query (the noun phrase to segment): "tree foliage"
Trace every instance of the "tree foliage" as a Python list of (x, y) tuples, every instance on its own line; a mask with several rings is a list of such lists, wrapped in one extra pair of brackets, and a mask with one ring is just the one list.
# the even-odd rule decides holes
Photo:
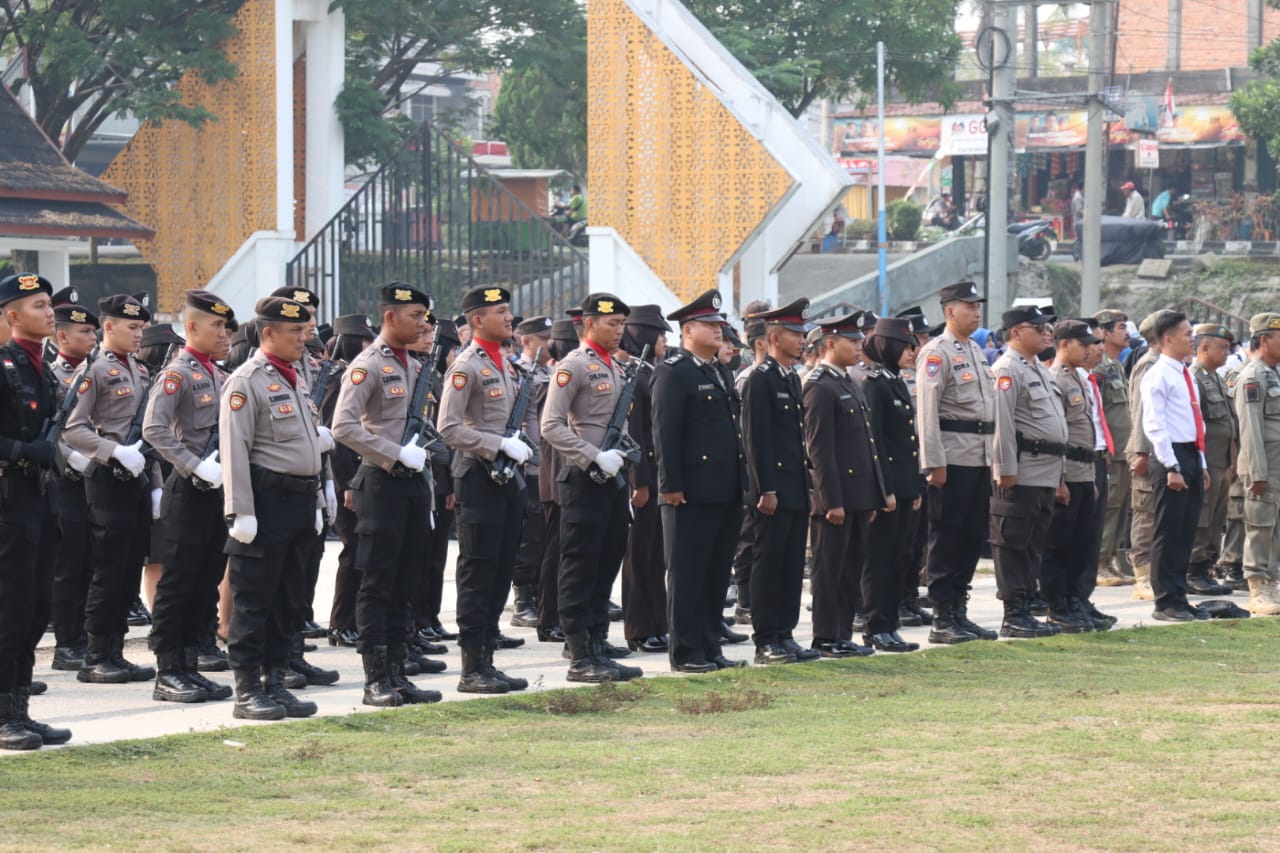
[[(1280, 158), (1280, 38), (1254, 51), (1249, 60), (1251, 69), (1257, 74), (1257, 78), (1239, 89), (1231, 96), (1230, 108), (1247, 135), (1265, 141), (1269, 152), (1275, 158)], [(1268, 0), (1268, 6), (1280, 9), (1280, 1)]]
[(51, 139), (60, 140), (64, 154), (73, 161), (97, 129), (110, 116), (131, 113), (139, 119), (152, 121), (179, 120), (197, 126), (216, 117), (204, 109), (183, 104), (173, 85), (189, 70), (211, 83), (233, 78), (237, 70), (221, 51), (221, 42), (235, 34), (231, 20), (245, 0), (3, 0), (0, 4), (0, 55), (10, 54), (26, 68), (10, 86), (18, 92), (29, 86), (34, 99), (37, 121)]

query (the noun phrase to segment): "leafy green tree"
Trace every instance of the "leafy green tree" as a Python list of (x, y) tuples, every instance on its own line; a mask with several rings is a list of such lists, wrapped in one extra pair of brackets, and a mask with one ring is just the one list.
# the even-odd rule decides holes
[[(1273, 157), (1280, 158), (1280, 38), (1255, 50), (1249, 60), (1250, 67), (1257, 75), (1256, 79), (1237, 90), (1232, 96), (1230, 103), (1231, 110), (1247, 135), (1264, 141)], [(1273, 8), (1280, 8), (1280, 1), (1268, 0), (1267, 5)]]
[(215, 118), (208, 110), (183, 104), (174, 85), (189, 70), (211, 83), (233, 78), (237, 70), (223, 53), (219, 44), (236, 33), (231, 20), (245, 0), (3, 0), (0, 4), (0, 53), (24, 64), (25, 71), (9, 85), (18, 93), (28, 86), (34, 97), (36, 119), (49, 138), (60, 141), (64, 154), (73, 161), (107, 117), (128, 113), (156, 123), (175, 119), (196, 126)]

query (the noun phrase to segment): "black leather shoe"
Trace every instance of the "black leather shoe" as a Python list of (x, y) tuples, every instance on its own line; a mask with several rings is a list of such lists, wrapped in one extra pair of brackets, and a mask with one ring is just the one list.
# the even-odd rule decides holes
[[(417, 674), (437, 674), (447, 670), (447, 662), (428, 657), (418, 652), (416, 645), (407, 645), (405, 659), (412, 662), (417, 670)], [(405, 674), (408, 674), (408, 665), (402, 665)]]
[(1190, 611), (1184, 608), (1178, 607), (1172, 607), (1163, 609), (1157, 609), (1153, 611), (1152, 618), (1157, 621), (1172, 622), (1191, 622), (1196, 620), (1195, 615)]
[(717, 670), (746, 667), (747, 662), (742, 660), (729, 659), (722, 655), (714, 656), (711, 661), (715, 666)]
[(316, 639), (325, 637), (328, 632), (312, 619), (307, 619), (300, 628), (303, 637), (307, 639)]
[(434, 655), (438, 656), (448, 654), (449, 650), (444, 644), (424, 641), (416, 639), (408, 645), (420, 655)]
[(1011, 638), (1041, 638), (1053, 636), (1061, 633), (1060, 629), (1056, 626), (1036, 620), (1028, 611), (1014, 613), (1006, 613), (1000, 629), (1000, 636)]
[(906, 641), (895, 632), (883, 632), (872, 635), (863, 634), (864, 645), (871, 646), (877, 651), (901, 653), (910, 652), (918, 650), (919, 644)]
[(458, 638), (458, 633), (447, 631), (440, 622), (437, 620), (433, 622), (432, 626), (441, 641), (456, 641)]
[(720, 668), (714, 663), (706, 661), (690, 661), (686, 662), (671, 663), (672, 671), (696, 674), (703, 674), (716, 671)]
[(978, 640), (977, 636), (960, 627), (951, 620), (940, 620), (936, 618), (928, 637), (929, 643), (942, 644), (956, 644)]
[(1193, 575), (1188, 573), (1186, 580), (1187, 591), (1192, 594), (1207, 596), (1223, 596), (1232, 595), (1233, 587), (1214, 582), (1206, 573)]
[(1084, 611), (1088, 618), (1092, 621), (1095, 631), (1108, 631), (1119, 621), (1116, 617), (1103, 613), (1090, 601), (1088, 602), (1083, 602)]
[(28, 689), (29, 695), (41, 695), (47, 692), (48, 686), (46, 682), (35, 680), (33, 680)]
[(651, 636), (636, 640), (628, 640), (628, 648), (633, 651), (651, 653), (658, 653), (668, 651), (669, 646), (665, 637), (661, 636)]
[(506, 650), (518, 648), (525, 645), (525, 640), (521, 638), (510, 637), (499, 632), (496, 642), (496, 648)]
[(185, 673), (188, 679), (206, 691), (208, 700), (220, 701), (231, 698), (233, 692), (230, 686), (212, 681), (199, 672), (198, 667), (199, 654), (198, 647), (193, 646), (184, 648)]
[(749, 639), (748, 635), (736, 632), (732, 630), (722, 622), (720, 632), (720, 641), (721, 645), (742, 643)]
[(796, 656), (779, 643), (770, 643), (757, 647), (754, 660), (756, 664), (765, 665), (788, 664), (797, 662)]
[(818, 650), (812, 649), (806, 649), (798, 644), (793, 638), (788, 637), (780, 641), (780, 645), (794, 656), (797, 662), (805, 662), (817, 660), (821, 659), (821, 654)]
[(271, 668), (262, 675), (262, 683), (264, 691), (269, 698), (283, 708), (287, 717), (296, 718), (303, 718), (313, 716), (318, 710), (316, 703), (299, 699), (295, 696), (285, 687), (284, 680), (285, 670), (281, 668)]
[(735, 607), (733, 616), (735, 624), (744, 625), (748, 625), (752, 624), (752, 614), (750, 608)]
[(866, 656), (872, 653), (872, 650), (842, 641), (823, 641), (815, 640), (812, 647), (819, 652), (822, 658), (831, 659), (837, 659)]
[(1038, 595), (1032, 595), (1029, 600), (1028, 605), (1032, 614), (1042, 616), (1048, 612), (1049, 606), (1048, 602), (1043, 599)]
[(418, 629), (416, 636), (421, 640), (429, 642), (437, 642), (442, 639), (432, 626), (428, 625)]
[(899, 612), (898, 616), (900, 625), (910, 627), (915, 627), (923, 624), (920, 616), (906, 604), (903, 603), (899, 605)]
[(514, 627), (537, 627), (539, 619), (538, 612), (534, 601), (521, 601), (516, 603), (510, 623)]
[(262, 686), (258, 671), (242, 670), (234, 670), (233, 674), (235, 685), (235, 701), (233, 709), (233, 717), (239, 719), (264, 720), (277, 720), (284, 719), (286, 715), (285, 709), (267, 695)]
[(1243, 575), (1242, 565), (1234, 564), (1219, 563), (1216, 568), (1218, 575), (1226, 585), (1230, 586), (1235, 591), (1248, 591), (1248, 585)]
[(872, 656), (875, 652), (874, 647), (859, 645), (849, 640), (840, 640), (839, 644), (849, 656), (860, 657)]
[(610, 621), (621, 621), (623, 618), (623, 608), (610, 600), (608, 603), (608, 615)]
[(197, 684), (190, 680), (182, 670), (162, 671), (157, 676), (155, 686), (153, 690), (153, 699), (157, 701), (165, 701), (181, 703), (204, 703), (208, 698), (207, 692)]
[(545, 627), (541, 626), (536, 629), (538, 641), (546, 643), (558, 643), (563, 644), (565, 641), (565, 636), (562, 630), (557, 626)]
[(631, 652), (629, 648), (620, 647), (613, 644), (604, 639), (600, 641), (600, 649), (605, 656), (611, 659), (615, 659), (624, 658), (630, 656)]
[(290, 668), (284, 672), (284, 685), (288, 690), (304, 689), (309, 685), (305, 675)]
[(211, 632), (197, 642), (195, 668), (202, 672), (220, 672), (229, 670), (227, 655), (218, 645), (214, 636)]
[(331, 628), (328, 633), (328, 637), (329, 645), (336, 647), (346, 647), (353, 648), (357, 646), (359, 638), (358, 632), (353, 629), (341, 629)]
[(143, 626), (150, 625), (152, 620), (150, 613), (139, 597), (135, 599), (128, 612), (127, 623), (130, 626)]
[(290, 660), (289, 667), (292, 671), (302, 675), (305, 679), (307, 685), (322, 686), (332, 685), (338, 681), (340, 676), (338, 671), (324, 669), (313, 665), (300, 656), (296, 656)]
[(29, 710), (30, 688), (17, 687), (12, 690), (13, 708), (13, 715), (17, 723), (28, 731), (38, 736), (43, 745), (58, 745), (67, 743), (71, 738), (72, 734), (69, 729), (55, 727), (33, 720), (30, 716)]
[(72, 671), (78, 671), (83, 667), (86, 651), (85, 647), (71, 647), (57, 646), (50, 666), (55, 670)]
[(618, 681), (618, 672), (607, 664), (604, 660), (588, 655), (579, 659), (571, 661), (566, 676), (566, 680), (571, 682), (597, 684)]
[[(919, 620), (918, 624), (925, 626), (932, 625), (934, 616), (932, 612), (919, 604), (917, 599), (913, 598), (902, 605)], [(907, 624), (906, 622), (902, 622), (900, 616), (900, 624)], [(902, 610), (900, 607), (900, 615)]]
[(866, 620), (865, 615), (861, 608), (855, 609), (852, 626), (854, 633), (860, 633), (865, 632), (866, 626)]
[(1186, 608), (1194, 617), (1198, 621), (1208, 620), (1212, 619), (1212, 615), (1206, 610), (1198, 606), (1187, 603)]

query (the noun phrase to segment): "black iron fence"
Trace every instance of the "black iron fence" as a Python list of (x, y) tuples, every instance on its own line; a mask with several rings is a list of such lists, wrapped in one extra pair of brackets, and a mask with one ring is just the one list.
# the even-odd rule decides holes
[(449, 138), (428, 123), (420, 126), (382, 168), (378, 169), (287, 265), (288, 285), (309, 288), (320, 295), (324, 320), (343, 314), (366, 314), (376, 319), (379, 286), (394, 280), (406, 281), (434, 297), (437, 314), (447, 317), (457, 314), (463, 293), (476, 286), (503, 286), (513, 293), (513, 311), (524, 316), (547, 314), (557, 317), (587, 295), (588, 257), (566, 239), (554, 225), (519, 198), (496, 176), (482, 167)]

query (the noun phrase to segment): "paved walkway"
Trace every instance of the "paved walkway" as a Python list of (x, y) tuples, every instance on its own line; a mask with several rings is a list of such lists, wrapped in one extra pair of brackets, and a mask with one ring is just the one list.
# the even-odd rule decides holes
[[(75, 673), (50, 670), (54, 637), (46, 634), (37, 655), (36, 677), (49, 683), (49, 692), (32, 700), (32, 709), (37, 719), (73, 729), (72, 745), (144, 738), (179, 733), (213, 731), (247, 725), (278, 725), (282, 723), (256, 723), (232, 719), (231, 700), (188, 705), (152, 701), (152, 682), (117, 685), (89, 685), (76, 682)], [(361, 704), (363, 680), (360, 659), (354, 649), (329, 647), (326, 640), (318, 640), (319, 649), (307, 657), (318, 666), (340, 670), (341, 680), (331, 687), (311, 687), (298, 693), (318, 704), (320, 717), (370, 710)], [(533, 690), (571, 686), (565, 680), (567, 662), (560, 657), (560, 645), (537, 642), (534, 629), (510, 628), (504, 621), (503, 631), (526, 639), (525, 647), (498, 653), (497, 662), (508, 673), (527, 678)], [(1102, 610), (1119, 618), (1119, 629), (1143, 624), (1166, 625), (1151, 620), (1151, 603), (1131, 600), (1131, 587), (1099, 588), (1094, 601)], [(993, 575), (980, 569), (970, 607), (970, 616), (985, 627), (998, 628), (1000, 620)], [(482, 698), (456, 692), (460, 661), (455, 645), (450, 643), (446, 673), (412, 678), (418, 686), (439, 690), (447, 701)], [(324, 623), (332, 593), (338, 546), (336, 542), (329, 545), (323, 563), (317, 596), (319, 620)], [(642, 667), (647, 677), (671, 675), (665, 655), (633, 654), (625, 662)], [(147, 628), (133, 628), (129, 635), (125, 652), (134, 662), (152, 664), (153, 659), (145, 644)], [(443, 621), (452, 626), (455, 602), (452, 571), (446, 578)], [(902, 636), (927, 648), (928, 627), (902, 628)], [(812, 637), (808, 611), (803, 608), (796, 638), (805, 646)], [(748, 660), (754, 651), (750, 642), (726, 647), (726, 656)], [(616, 623), (611, 638), (617, 645), (623, 642), (620, 623)], [(230, 673), (210, 673), (212, 679), (230, 684)], [(1243, 607), (1245, 597), (1238, 592), (1233, 599)], [(620, 591), (616, 587), (613, 601), (620, 601)]]

